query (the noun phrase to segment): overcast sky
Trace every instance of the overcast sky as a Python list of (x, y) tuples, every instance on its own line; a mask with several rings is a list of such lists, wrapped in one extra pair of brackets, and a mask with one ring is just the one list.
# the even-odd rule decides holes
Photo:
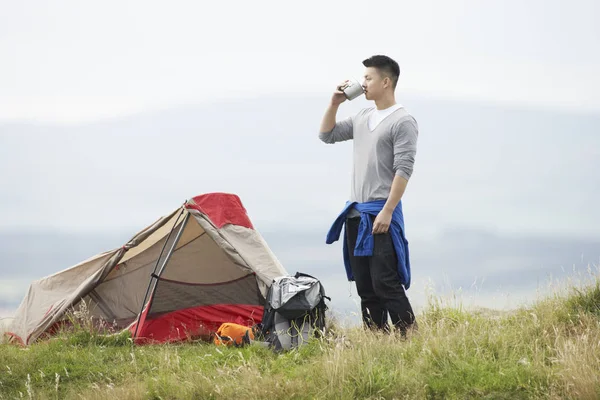
[(403, 69), (399, 90), (442, 96), (462, 97), (592, 110), (600, 110), (600, 27), (597, 23), (600, 7), (597, 1), (513, 0), (491, 1), (468, 0), (452, 1), (306, 1), (296, 4), (273, 1), (184, 2), (180, 1), (40, 1), (18, 2), (2, 0), (0, 14), (0, 119), (31, 119), (70, 122), (88, 120), (188, 103), (207, 102), (222, 97), (256, 96), (262, 94), (307, 92), (327, 95), (336, 83), (349, 76), (362, 76), (361, 60), (375, 53), (385, 53), (397, 59)]
[[(516, 288), (531, 296), (536, 280), (545, 278), (540, 269), (598, 262), (600, 171), (596, 166), (600, 155), (600, 27), (597, 23), (600, 7), (597, 1), (425, 1), (353, 2), (305, 1), (300, 5), (273, 1), (251, 2), (62, 1), (0, 2), (0, 232), (26, 244), (24, 251), (0, 253), (0, 298), (12, 307), (32, 279), (78, 262), (65, 251), (53, 259), (13, 232), (20, 230), (71, 231), (108, 232), (110, 238), (127, 237), (181, 204), (188, 197), (217, 189), (238, 193), (258, 226), (286, 239), (308, 230), (312, 248), (297, 248), (293, 242), (277, 246), (292, 267), (322, 268), (332, 289), (345, 296), (346, 283), (340, 266), (332, 276), (324, 272), (340, 259), (339, 245), (324, 246), (324, 235), (348, 194), (351, 149), (348, 145), (327, 146), (317, 141), (316, 130), (333, 87), (344, 78), (363, 75), (362, 59), (374, 54), (386, 54), (399, 61), (402, 72), (397, 96), (417, 118), (421, 132), (415, 174), (405, 196), (407, 227), (415, 261), (415, 292), (423, 294), (422, 281), (448, 274), (464, 283), (483, 274), (493, 277), (515, 271), (528, 272), (528, 289)], [(362, 98), (343, 105), (339, 117), (346, 116), (369, 104)], [(106, 250), (92, 238), (84, 254)], [(20, 266), (23, 253), (30, 259)]]

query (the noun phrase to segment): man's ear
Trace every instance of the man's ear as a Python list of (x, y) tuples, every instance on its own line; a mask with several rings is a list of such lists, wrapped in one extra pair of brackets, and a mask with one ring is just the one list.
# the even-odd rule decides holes
[(391, 83), (391, 79), (389, 77), (385, 77), (383, 81), (384, 85), (384, 88), (387, 88)]

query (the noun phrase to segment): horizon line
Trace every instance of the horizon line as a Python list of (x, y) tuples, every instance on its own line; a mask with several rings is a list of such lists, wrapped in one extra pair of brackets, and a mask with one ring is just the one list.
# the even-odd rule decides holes
[[(269, 93), (250, 93), (243, 95), (215, 97), (211, 99), (193, 99), (161, 105), (131, 107), (127, 110), (104, 115), (100, 113), (93, 116), (69, 118), (53, 117), (0, 117), (0, 126), (22, 125), (52, 127), (68, 127), (86, 126), (107, 123), (113, 123), (146, 115), (165, 113), (176, 110), (201, 108), (215, 105), (250, 101), (285, 98), (300, 99), (322, 99), (325, 105), (328, 98), (329, 93), (310, 92), (271, 92)], [(528, 110), (532, 112), (558, 112), (563, 115), (600, 117), (600, 107), (563, 104), (553, 102), (527, 101), (511, 100), (464, 95), (445, 92), (429, 92), (410, 90), (405, 90), (396, 94), (397, 100), (404, 95), (422, 100), (429, 100), (435, 102), (448, 102), (468, 104), (478, 103), (483, 106), (500, 107), (512, 110)], [(403, 103), (399, 99), (397, 103)]]

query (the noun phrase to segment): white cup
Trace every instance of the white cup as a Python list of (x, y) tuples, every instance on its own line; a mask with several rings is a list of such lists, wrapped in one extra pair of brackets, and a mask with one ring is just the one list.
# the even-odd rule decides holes
[(364, 89), (360, 83), (355, 79), (349, 79), (346, 84), (346, 86), (342, 86), (341, 89), (343, 92), (346, 98), (351, 101), (352, 100), (358, 97), (364, 93)]

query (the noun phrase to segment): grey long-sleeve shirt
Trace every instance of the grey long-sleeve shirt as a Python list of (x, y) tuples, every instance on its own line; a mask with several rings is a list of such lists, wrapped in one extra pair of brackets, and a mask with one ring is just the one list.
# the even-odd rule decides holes
[(394, 176), (399, 175), (409, 180), (412, 175), (416, 152), (418, 132), (418, 125), (415, 119), (404, 108), (400, 108), (393, 112), (384, 119), (371, 131), (368, 122), (370, 114), (376, 109), (373, 107), (362, 110), (353, 116), (337, 122), (334, 128), (329, 132), (319, 132), (319, 138), (324, 142), (330, 144), (353, 139), (353, 167), (351, 185), (351, 191), (349, 201), (364, 202), (376, 200), (386, 200), (389, 195)]

